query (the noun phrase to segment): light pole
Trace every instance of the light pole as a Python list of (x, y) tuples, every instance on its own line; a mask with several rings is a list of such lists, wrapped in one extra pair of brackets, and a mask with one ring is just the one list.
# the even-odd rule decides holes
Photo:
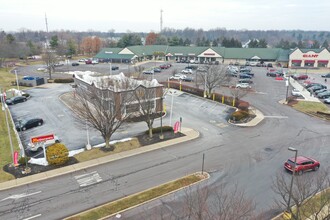
[(171, 101), (171, 106), (170, 121), (170, 126), (172, 126), (172, 120), (173, 106), (174, 93), (176, 93), (176, 91), (171, 92), (173, 91), (169, 91), (169, 92), (171, 95), (172, 96)]
[(161, 129), (161, 133), (159, 137), (161, 140), (164, 139), (163, 131), (162, 127), (162, 123), (163, 109), (163, 95), (161, 98), (161, 113), (160, 117)]
[(112, 63), (110, 61), (110, 77), (112, 74)]
[(290, 147), (287, 149), (290, 151), (296, 152), (295, 153), (294, 166), (293, 167), (292, 176), (290, 186), (289, 196), (287, 208), (287, 212), (291, 213), (290, 205), (291, 199), (292, 190), (293, 186), (293, 182), (295, 174), (296, 163), (297, 159), (298, 150), (296, 148)]
[(19, 85), (17, 73), (17, 70), (14, 70), (16, 78), (17, 88), (19, 92)]
[(290, 76), (288, 76), (288, 79), (286, 81), (286, 102), (288, 102), (288, 94), (290, 82)]
[(87, 142), (86, 149), (89, 150), (91, 149), (91, 147), (89, 139), (89, 131), (88, 126), (87, 119), (85, 120), (86, 124), (86, 130)]
[(206, 96), (206, 82), (207, 76), (207, 72), (205, 72), (204, 80), (205, 78), (204, 83), (204, 99)]

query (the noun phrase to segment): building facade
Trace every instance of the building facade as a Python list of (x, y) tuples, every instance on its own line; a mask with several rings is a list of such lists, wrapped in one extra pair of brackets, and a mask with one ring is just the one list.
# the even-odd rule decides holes
[(330, 53), (326, 48), (316, 49), (301, 49), (297, 48), (291, 52), (289, 56), (289, 67), (292, 68), (329, 68), (330, 66), (329, 61), (330, 63)]
[(122, 119), (129, 115), (129, 117), (140, 117), (142, 112), (141, 106), (147, 104), (150, 106), (150, 113), (161, 113), (163, 106), (163, 85), (159, 84), (157, 80), (155, 79), (151, 81), (143, 80), (137, 80), (126, 77), (123, 73), (117, 75), (105, 76), (98, 73), (88, 72), (74, 72), (74, 82), (77, 95), (89, 93), (92, 95), (96, 95), (102, 100), (105, 110), (109, 110), (115, 114), (117, 119)]

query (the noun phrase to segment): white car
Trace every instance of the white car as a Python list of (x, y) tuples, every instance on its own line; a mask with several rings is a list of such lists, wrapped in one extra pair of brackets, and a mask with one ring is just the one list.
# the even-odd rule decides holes
[(45, 67), (41, 67), (36, 70), (38, 71), (47, 71), (47, 68)]
[(301, 92), (297, 89), (293, 89), (291, 92), (292, 96), (302, 96)]
[(236, 88), (249, 89), (251, 88), (250, 84), (248, 83), (238, 83), (236, 86)]
[(185, 69), (180, 72), (187, 74), (192, 74), (193, 73), (191, 69)]
[(187, 79), (187, 76), (182, 74), (175, 74), (175, 75), (170, 77), (169, 79), (172, 80), (179, 80), (177, 81), (184, 80), (186, 77)]

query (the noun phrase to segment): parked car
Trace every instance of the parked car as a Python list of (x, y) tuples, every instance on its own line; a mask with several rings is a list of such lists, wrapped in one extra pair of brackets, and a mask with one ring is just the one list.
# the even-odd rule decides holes
[(291, 92), (292, 96), (296, 96), (297, 97), (302, 96), (301, 92), (297, 89), (293, 89)]
[(92, 64), (98, 64), (99, 63), (98, 60), (92, 60)]
[(181, 71), (182, 73), (187, 74), (192, 74), (192, 72), (193, 74), (192, 69), (185, 69)]
[(55, 63), (54, 66), (57, 67), (64, 66), (64, 64), (62, 63)]
[(308, 79), (308, 75), (304, 74), (295, 74), (291, 76), (293, 79), (298, 80), (304, 80)]
[(273, 67), (272, 63), (267, 63), (267, 67), (273, 68), (271, 67)]
[(323, 100), (325, 104), (330, 104), (330, 98), (327, 98)]
[(161, 69), (159, 68), (154, 68), (153, 71), (155, 72), (159, 72), (157, 73), (161, 72)]
[(295, 168), (295, 173), (299, 174), (297, 175), (302, 175), (304, 172), (309, 171), (316, 171), (318, 170), (320, 166), (320, 162), (314, 159), (308, 157), (302, 156), (298, 156), (296, 159), (296, 164), (294, 163), (295, 159), (294, 157), (288, 159), (284, 164), (284, 168), (288, 171), (293, 172), (294, 166)]
[(244, 83), (253, 84), (253, 81), (250, 79), (240, 79), (239, 78), (238, 83)]
[(117, 66), (113, 66), (112, 65), (111, 70), (119, 70), (119, 67)]
[(84, 62), (82, 63), (86, 62), (86, 59), (79, 59), (78, 62)]
[(271, 72), (267, 72), (266, 75), (272, 77), (277, 77), (284, 76), (284, 73), (281, 71), (273, 71)]
[(193, 82), (194, 81), (192, 77), (183, 77), (182, 81), (191, 82)]
[(310, 83), (305, 86), (306, 90), (307, 89), (313, 86), (318, 85), (323, 85), (319, 83)]
[(74, 63), (73, 61), (72, 66), (79, 66), (79, 63), (75, 62)]
[(187, 76), (182, 74), (175, 74), (175, 75), (170, 77), (169, 79), (172, 80), (184, 80), (182, 79), (187, 78)]
[(168, 69), (170, 66), (166, 64), (163, 64), (159, 66), (161, 69)]
[(6, 100), (6, 104), (8, 105), (12, 105), (23, 102), (27, 101), (27, 98), (24, 96), (17, 96), (10, 98)]
[(330, 78), (330, 73), (325, 74), (321, 75), (321, 77), (326, 78)]
[(325, 88), (324, 88), (316, 91), (315, 90), (315, 95), (317, 95), (326, 91), (328, 90)]
[(328, 89), (327, 91), (320, 93), (317, 95), (317, 98), (325, 99), (330, 97), (330, 92)]
[(310, 88), (309, 86), (308, 91), (313, 92), (318, 91), (316, 90), (326, 89), (327, 87), (323, 85), (316, 85), (311, 87)]
[(85, 59), (85, 64), (92, 64), (92, 60), (91, 59), (87, 59), (86, 61)]
[(19, 131), (24, 131), (31, 128), (35, 127), (40, 126), (43, 124), (43, 119), (39, 118), (33, 118), (25, 120), (20, 120), (20, 121), (15, 123), (16, 130)]
[(144, 73), (142, 74), (152, 74), (150, 75), (154, 74), (154, 70), (146, 70), (142, 72)]
[(38, 70), (36, 71), (47, 71), (47, 67), (40, 67), (36, 69)]
[(239, 74), (239, 78), (241, 79), (246, 78), (250, 79), (253, 77), (247, 74)]
[(236, 86), (236, 88), (249, 89), (251, 88), (250, 84), (248, 83), (238, 83)]

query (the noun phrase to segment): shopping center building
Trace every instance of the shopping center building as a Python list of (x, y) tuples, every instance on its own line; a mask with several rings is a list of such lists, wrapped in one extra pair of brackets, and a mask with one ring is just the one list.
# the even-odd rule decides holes
[(292, 50), (287, 50), (279, 48), (236, 48), (214, 47), (202, 47), (154, 45), (149, 45), (145, 46), (132, 46), (124, 48), (104, 48), (94, 57), (104, 62), (123, 63), (134, 63), (149, 60), (158, 60), (182, 62), (186, 62), (214, 64), (232, 64), (243, 65), (247, 62), (262, 63), (270, 63), (280, 65), (284, 67), (295, 68), (329, 68), (330, 54), (326, 48), (318, 49), (301, 49), (297, 48)]

